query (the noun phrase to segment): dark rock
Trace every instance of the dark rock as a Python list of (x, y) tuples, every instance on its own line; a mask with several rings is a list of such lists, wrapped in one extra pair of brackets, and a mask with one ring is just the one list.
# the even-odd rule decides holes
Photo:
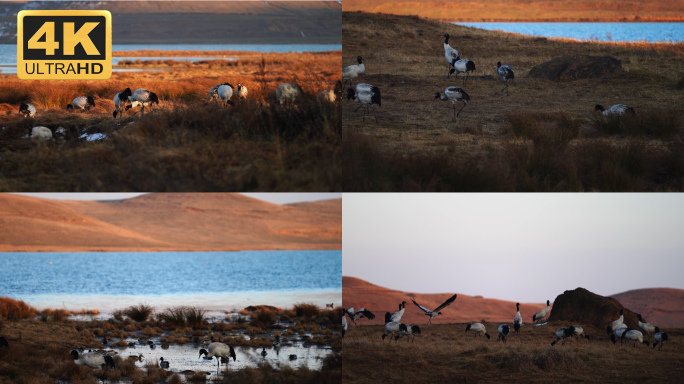
[(638, 319), (635, 313), (623, 307), (618, 300), (608, 297), (604, 297), (593, 293), (583, 288), (578, 288), (571, 291), (566, 291), (562, 294), (556, 297), (548, 321), (560, 321), (571, 322), (578, 325), (592, 325), (602, 330), (620, 317), (619, 310), (623, 308), (624, 322), (630, 329), (640, 329), (638, 326)]
[(532, 68), (529, 74), (531, 77), (551, 80), (556, 81), (568, 81), (580, 79), (595, 78), (602, 78), (622, 70), (621, 61), (611, 56), (598, 56), (572, 55), (557, 58), (545, 63), (540, 64)]

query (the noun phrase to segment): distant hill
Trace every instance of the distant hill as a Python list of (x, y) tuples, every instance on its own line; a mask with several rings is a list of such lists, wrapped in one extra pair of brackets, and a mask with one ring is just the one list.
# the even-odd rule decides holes
[(561, 1), (539, 0), (492, 0), (488, 1), (456, 0), (447, 1), (429, 0), (344, 0), (344, 11), (360, 11), (372, 13), (383, 13), (399, 15), (413, 15), (445, 21), (473, 21), (482, 22), (509, 21), (513, 22), (526, 21), (563, 21), (567, 22), (590, 21), (616, 22), (621, 21), (684, 21), (684, 2), (674, 2), (666, 0), (573, 0)]
[[(403, 299), (408, 302), (402, 322), (420, 324), (427, 323), (427, 317), (411, 301), (411, 297), (422, 305), (431, 309), (435, 308), (456, 292), (449, 292), (433, 294), (417, 294), (384, 288), (354, 277), (343, 276), (343, 307), (366, 308), (370, 310), (378, 317), (371, 323), (365, 319), (361, 322), (372, 324), (384, 324), (384, 313), (398, 311), (398, 305)], [(673, 327), (684, 328), (684, 290), (664, 288), (636, 290), (610, 296), (616, 299), (625, 307), (638, 313), (643, 304), (648, 301), (649, 305), (642, 313), (646, 320), (663, 328)], [(433, 323), (459, 323), (484, 320), (491, 322), (511, 322), (515, 314), (515, 302), (458, 294), (458, 298), (437, 317), (433, 319)], [(532, 315), (541, 309), (546, 307), (545, 303), (521, 303), (520, 309), (524, 323), (530, 323)], [(549, 298), (553, 304), (556, 296)]]
[(666, 288), (650, 288), (646, 289), (638, 289), (616, 294), (610, 296), (620, 301), (622, 305), (637, 313), (641, 313), (644, 318), (648, 322), (663, 328), (670, 327), (675, 327), (679, 328), (684, 327), (684, 290), (680, 289)]
[(299, 204), (295, 206), (273, 204), (239, 194), (197, 193), (171, 193), (167, 194), (149, 194), (126, 200), (111, 202), (54, 200), (8, 194), (0, 194), (0, 251), (209, 251), (232, 250), (307, 249), (341, 249), (341, 199)]
[(325, 2), (313, 1), (292, 2), (242, 1), (67, 1), (60, 2), (44, 1), (14, 1), (0, 3), (0, 43), (16, 43), (16, 16), (18, 11), (24, 9), (86, 9), (109, 10), (112, 14), (113, 44), (251, 44), (255, 43), (290, 44), (341, 44), (341, 3), (334, 1)]

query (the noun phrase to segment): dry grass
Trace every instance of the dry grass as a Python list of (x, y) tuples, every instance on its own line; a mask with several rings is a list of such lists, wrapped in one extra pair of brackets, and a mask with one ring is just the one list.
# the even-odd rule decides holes
[[(592, 340), (569, 340), (563, 345), (550, 346), (557, 328), (569, 325), (562, 323), (554, 323), (540, 327), (525, 325), (519, 334), (509, 335), (506, 345), (497, 340), (497, 323), (485, 323), (490, 340), (464, 332), (466, 324), (420, 325), (422, 332), (411, 344), (405, 336), (398, 343), (383, 341), (381, 337), (384, 330), (383, 326), (351, 326), (343, 341), (343, 349), (355, 352), (344, 355), (343, 381), (356, 383), (403, 382), (425, 383), (430, 382), (476, 382), (480, 383), (497, 382), (596, 382), (609, 383), (632, 382), (668, 382), (684, 373), (684, 368), (677, 363), (684, 355), (684, 346), (680, 343), (666, 344), (661, 351), (642, 345), (636, 347), (613, 345), (605, 336), (605, 331), (588, 327), (583, 327)], [(670, 340), (678, 340), (684, 333), (682, 329), (667, 329)]]
[(34, 317), (38, 313), (36, 309), (30, 306), (21, 300), (17, 300), (6, 297), (0, 297), (0, 319), (8, 319), (13, 320), (30, 318)]
[[(363, 123), (356, 103), (343, 101), (343, 187), (346, 191), (684, 191), (684, 108), (679, 101), (681, 91), (678, 86), (684, 72), (684, 44), (622, 44), (562, 41), (480, 30), (411, 17), (344, 12), (343, 16), (344, 66), (353, 63), (359, 54), (364, 58), (367, 72), (356, 80), (378, 86), (382, 92), (382, 107), (376, 107), (379, 123), (371, 119)], [(553, 58), (572, 54), (610, 55), (620, 59), (624, 70), (608, 78), (555, 82), (527, 77), (530, 68)], [(452, 43), (466, 59), (474, 60), (477, 70), (463, 87), (462, 77), (447, 80), (441, 34), (446, 32), (452, 36)], [(452, 104), (434, 100), (434, 93), (453, 85), (465, 88), (472, 99), (454, 121)], [(618, 103), (634, 106), (636, 117), (607, 121), (593, 112), (596, 103), (609, 106)], [(506, 96), (496, 74), (496, 61), (513, 66), (517, 76), (510, 86), (510, 96)]]
[[(236, 191), (257, 190), (280, 191), (325, 191), (340, 190), (340, 108), (335, 105), (318, 105), (315, 100), (319, 91), (332, 88), (339, 77), (340, 51), (327, 53), (269, 54), (240, 58), (237, 62), (185, 64), (165, 71), (116, 73), (108, 81), (22, 81), (13, 76), (4, 76), (0, 88), (0, 123), (4, 128), (0, 133), (0, 168), (3, 174), (0, 190), (93, 191)], [(127, 87), (151, 89), (160, 97), (160, 106), (142, 116), (138, 108), (128, 111), (122, 119), (113, 119), (113, 95)], [(214, 103), (206, 104), (207, 92), (213, 85), (225, 82), (245, 84), (249, 92), (248, 98), (230, 109)], [(305, 96), (296, 106), (283, 107), (273, 104), (276, 86), (286, 82), (297, 82), (303, 89)], [(23, 138), (30, 128), (41, 124), (55, 131), (59, 126), (66, 129), (66, 139), (39, 144)], [(63, 108), (78, 95), (93, 95), (96, 106), (87, 113), (69, 113)], [(18, 113), (19, 102), (33, 102), (38, 111), (35, 119), (22, 119)], [(80, 137), (85, 134), (104, 133), (107, 139), (89, 143)]]
[(147, 320), (153, 312), (153, 308), (148, 305), (140, 303), (140, 304), (133, 306), (129, 307), (122, 312), (132, 320), (138, 322), (143, 322)]
[(645, 8), (642, 2), (635, 0), (602, 1), (580, 0), (553, 1), (543, 0), (526, 0), (475, 2), (467, 0), (454, 0), (447, 2), (428, 0), (407, 0), (400, 3), (390, 0), (349, 0), (344, 2), (343, 11), (360, 11), (401, 15), (415, 15), (448, 21), (517, 21), (535, 21), (539, 22), (548, 21), (560, 22), (581, 21), (614, 21), (683, 21), (684, 6), (680, 3), (675, 4), (665, 0), (651, 0)]

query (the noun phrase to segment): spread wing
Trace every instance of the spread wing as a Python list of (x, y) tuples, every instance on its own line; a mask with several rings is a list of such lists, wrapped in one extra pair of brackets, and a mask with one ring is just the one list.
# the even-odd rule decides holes
[(424, 307), (419, 304), (414, 300), (412, 298), (412, 302), (422, 310), (427, 313), (428, 313), (428, 314), (432, 312), (432, 311)]
[(364, 308), (360, 308), (356, 313), (360, 313), (364, 316), (370, 320), (373, 320), (375, 317), (375, 315), (371, 312), (368, 310)]
[(453, 296), (448, 299), (441, 305), (432, 312), (438, 312), (442, 309), (448, 306), (453, 302), (454, 302), (457, 297), (457, 294), (454, 294)]

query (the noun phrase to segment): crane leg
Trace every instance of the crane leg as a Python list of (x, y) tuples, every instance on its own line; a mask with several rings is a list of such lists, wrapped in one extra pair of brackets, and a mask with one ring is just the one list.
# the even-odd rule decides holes
[(462, 100), (463, 104), (463, 106), (456, 115), (458, 118), (458, 116), (463, 109), (466, 105), (466, 102)]

